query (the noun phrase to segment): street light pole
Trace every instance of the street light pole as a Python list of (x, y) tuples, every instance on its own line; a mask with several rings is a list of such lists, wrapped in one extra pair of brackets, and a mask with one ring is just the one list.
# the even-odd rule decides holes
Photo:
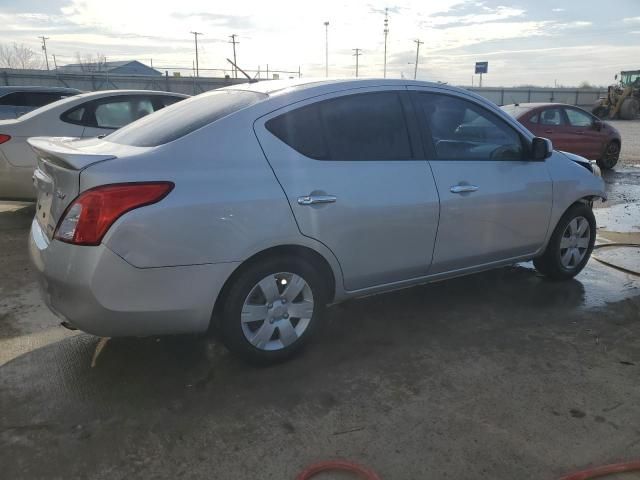
[(417, 46), (416, 51), (416, 56), (414, 74), (414, 81), (417, 77), (417, 73), (419, 57), (419, 51), (420, 45), (424, 43), (418, 39), (414, 40)]
[(388, 8), (385, 8), (384, 32), (384, 59), (383, 78), (386, 78), (387, 66), (387, 39), (389, 31), (388, 26)]
[(328, 77), (328, 33), (329, 21), (325, 21), (324, 23), (325, 27), (325, 77)]
[(199, 76), (199, 66), (198, 47), (198, 35), (203, 35), (201, 34), (203, 33), (195, 31), (189, 32), (194, 35), (195, 45), (195, 74), (198, 78)]

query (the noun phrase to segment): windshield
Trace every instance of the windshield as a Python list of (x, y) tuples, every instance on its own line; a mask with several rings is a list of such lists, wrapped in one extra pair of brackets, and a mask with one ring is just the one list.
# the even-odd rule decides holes
[(267, 98), (266, 94), (251, 91), (231, 90), (225, 90), (210, 91), (175, 104), (145, 117), (113, 133), (107, 137), (108, 141), (121, 144), (144, 147), (156, 146), (170, 142), (237, 111)]
[(621, 75), (621, 83), (626, 86), (627, 85), (631, 85), (637, 82), (640, 83), (640, 71), (637, 71), (633, 72), (623, 72)]

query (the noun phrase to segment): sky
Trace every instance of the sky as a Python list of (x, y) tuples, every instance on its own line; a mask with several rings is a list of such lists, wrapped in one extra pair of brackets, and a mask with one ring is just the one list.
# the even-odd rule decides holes
[(382, 77), (384, 54), (384, 10), (389, 12), (387, 77), (414, 78), (417, 39), (421, 40), (417, 74), (418, 79), (471, 85), (475, 61), (489, 61), (489, 73), (483, 77), (483, 86), (556, 85), (574, 86), (586, 81), (594, 85), (608, 85), (619, 70), (640, 69), (640, 0), (405, 0), (371, 1), (237, 0), (222, 2), (201, 0), (0, 0), (0, 44), (22, 43), (40, 52), (40, 34), (49, 37), (47, 44), (50, 58), (55, 53), (58, 65), (75, 62), (77, 54), (103, 54), (110, 60), (136, 59), (160, 69), (191, 68), (195, 57), (192, 31), (203, 32), (199, 39), (199, 63), (202, 75), (220, 76), (222, 72), (205, 69), (229, 69), (226, 58), (232, 58), (231, 34), (238, 35), (237, 56), (239, 66), (249, 70), (272, 70), (300, 71), (304, 77), (325, 76), (325, 24), (328, 20), (329, 72), (330, 77), (355, 76), (354, 48), (363, 50), (359, 60), (359, 76)]

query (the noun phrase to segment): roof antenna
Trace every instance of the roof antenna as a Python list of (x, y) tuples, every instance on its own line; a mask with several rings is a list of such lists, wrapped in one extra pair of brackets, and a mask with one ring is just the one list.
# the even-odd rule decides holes
[(257, 79), (253, 78), (252, 78), (242, 69), (231, 60), (227, 58), (226, 60), (231, 64), (245, 76), (249, 81), (249, 83), (254, 83), (258, 81)]

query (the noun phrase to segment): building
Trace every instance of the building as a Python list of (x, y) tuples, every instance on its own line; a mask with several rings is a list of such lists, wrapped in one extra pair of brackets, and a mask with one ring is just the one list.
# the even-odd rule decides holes
[(142, 63), (136, 60), (128, 61), (109, 61), (98, 63), (86, 63), (70, 64), (59, 67), (55, 70), (59, 73), (105, 73), (117, 75), (147, 75), (162, 76), (161, 72)]

